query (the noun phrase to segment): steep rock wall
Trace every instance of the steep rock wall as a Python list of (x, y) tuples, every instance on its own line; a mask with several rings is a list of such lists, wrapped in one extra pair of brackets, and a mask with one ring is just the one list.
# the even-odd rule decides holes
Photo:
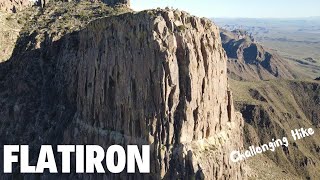
[[(221, 45), (218, 28), (209, 20), (193, 17), (183, 12), (167, 10), (156, 10), (137, 13), (128, 13), (123, 15), (101, 19), (90, 23), (86, 29), (68, 35), (53, 43), (48, 36), (40, 48), (33, 51), (14, 55), (11, 60), (0, 66), (1, 102), (0, 121), (5, 125), (0, 128), (1, 144), (9, 143), (32, 144), (35, 152), (40, 144), (98, 144), (106, 148), (113, 144), (151, 144), (151, 174), (126, 174), (98, 176), (102, 179), (107, 177), (167, 179), (245, 179), (241, 163), (232, 163), (229, 159), (229, 152), (243, 147), (242, 133), (243, 121), (240, 114), (233, 111), (232, 94), (229, 90), (226, 71), (226, 55)], [(82, 178), (90, 178), (90, 175), (73, 175)]]

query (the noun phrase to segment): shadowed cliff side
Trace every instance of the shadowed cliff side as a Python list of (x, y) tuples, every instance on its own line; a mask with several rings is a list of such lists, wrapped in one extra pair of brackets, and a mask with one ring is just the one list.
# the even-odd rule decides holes
[[(0, 64), (0, 94), (1, 100), (0, 121), (3, 125), (0, 129), (1, 144), (31, 144), (31, 162), (35, 164), (35, 157), (41, 144), (98, 144), (105, 148), (114, 144), (151, 144), (151, 174), (77, 175), (9, 175), (5, 178), (22, 177), (51, 179), (57, 177), (61, 178), (104, 179), (109, 178), (138, 179), (244, 179), (243, 164), (229, 162), (229, 152), (243, 147), (242, 133), (243, 121), (240, 114), (234, 111), (232, 95), (228, 88), (226, 62), (226, 56), (221, 44), (218, 28), (208, 20), (197, 18), (183, 12), (167, 10), (154, 10), (103, 18), (92, 22), (83, 30), (65, 35), (59, 40), (54, 41), (47, 35), (37, 48), (19, 52), (20, 47), (16, 49), (13, 57), (7, 62)], [(32, 34), (29, 38), (35, 38)]]

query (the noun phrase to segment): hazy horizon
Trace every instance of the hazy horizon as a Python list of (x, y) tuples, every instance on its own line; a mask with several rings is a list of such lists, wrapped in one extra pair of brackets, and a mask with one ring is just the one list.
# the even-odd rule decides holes
[(320, 17), (320, 13), (319, 9), (320, 5), (320, 1), (314, 0), (307, 0), (303, 1), (299, 0), (272, 0), (264, 2), (255, 0), (250, 0), (234, 1), (228, 0), (224, 1), (214, 0), (202, 0), (201, 2), (192, 0), (131, 0), (131, 5), (133, 10), (139, 11), (141, 10), (157, 8), (157, 7), (164, 8), (166, 7), (183, 10), (195, 15), (202, 17), (213, 18), (255, 18), (259, 19), (261, 18), (265, 19), (272, 18), (288, 19), (301, 18), (315, 18)]

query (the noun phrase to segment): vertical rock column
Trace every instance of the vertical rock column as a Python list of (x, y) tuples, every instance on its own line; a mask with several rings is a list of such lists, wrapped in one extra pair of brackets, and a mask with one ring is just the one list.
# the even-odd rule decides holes
[(77, 111), (73, 119), (73, 123), (65, 134), (65, 143), (100, 144), (106, 148), (113, 144), (150, 144), (152, 149), (151, 156), (151, 174), (142, 176), (168, 179), (187, 178), (226, 179), (243, 179), (242, 164), (231, 163), (228, 156), (231, 151), (242, 147), (242, 116), (234, 112), (232, 101), (232, 94), (228, 89), (226, 66), (226, 54), (222, 48), (218, 29), (213, 23), (206, 19), (201, 19), (180, 11), (162, 10), (155, 10), (136, 13), (130, 13), (114, 17), (101, 19), (93, 22), (85, 29), (79, 32), (75, 58), (70, 54), (70, 50), (63, 52), (59, 61), (75, 63), (73, 67), (63, 72), (68, 84), (69, 99), (77, 103)]

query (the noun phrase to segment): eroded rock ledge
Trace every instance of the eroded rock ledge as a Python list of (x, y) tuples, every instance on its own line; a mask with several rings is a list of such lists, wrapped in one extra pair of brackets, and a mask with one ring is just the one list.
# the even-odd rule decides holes
[[(218, 28), (209, 20), (194, 17), (184, 12), (168, 10), (154, 10), (135, 13), (129, 13), (118, 16), (100, 19), (90, 23), (86, 29), (67, 35), (60, 40), (52, 42), (48, 36), (39, 49), (15, 56), (0, 67), (1, 102), (0, 121), (5, 125), (0, 128), (1, 138), (7, 141), (38, 145), (47, 143), (54, 144), (98, 144), (104, 147), (114, 144), (151, 144), (151, 174), (115, 175), (123, 178), (166, 179), (244, 179), (243, 164), (232, 163), (229, 159), (230, 152), (243, 146), (242, 133), (243, 121), (240, 114), (234, 111), (232, 95), (228, 88), (226, 61), (226, 54), (222, 48)], [(76, 175), (84, 178), (90, 175)], [(12, 125), (16, 123), (24, 125)]]

